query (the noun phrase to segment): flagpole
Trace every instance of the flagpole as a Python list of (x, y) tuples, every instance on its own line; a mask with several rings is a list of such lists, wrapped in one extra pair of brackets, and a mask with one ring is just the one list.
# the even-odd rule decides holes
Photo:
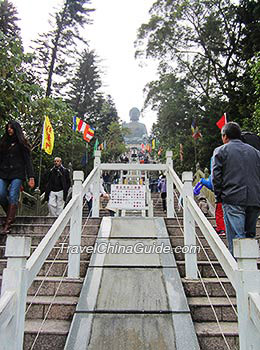
[(196, 140), (194, 140), (194, 148), (195, 162), (195, 168), (196, 170), (197, 160), (197, 153), (196, 144)]
[(42, 150), (43, 144), (44, 140), (43, 142), (44, 128), (45, 118), (44, 118), (42, 130), (42, 140), (40, 146), (40, 161), (39, 168), (38, 183), (38, 189), (40, 189), (41, 172), (42, 162)]
[(86, 177), (87, 175), (87, 171), (88, 157), (88, 142), (86, 142), (86, 162), (85, 166), (86, 170)]
[(40, 146), (40, 161), (39, 170), (38, 183), (38, 187), (40, 190), (40, 185), (41, 175), (42, 161), (42, 150)]

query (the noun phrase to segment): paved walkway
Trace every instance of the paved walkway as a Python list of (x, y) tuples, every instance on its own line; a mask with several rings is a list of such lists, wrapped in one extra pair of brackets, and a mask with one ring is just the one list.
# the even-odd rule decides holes
[(93, 254), (67, 341), (65, 349), (70, 350), (101, 350), (105, 349), (122, 350), (198, 350), (199, 348), (188, 306), (174, 257), (170, 250), (170, 243), (165, 225), (162, 218), (141, 218), (103, 218), (97, 239), (96, 252)]

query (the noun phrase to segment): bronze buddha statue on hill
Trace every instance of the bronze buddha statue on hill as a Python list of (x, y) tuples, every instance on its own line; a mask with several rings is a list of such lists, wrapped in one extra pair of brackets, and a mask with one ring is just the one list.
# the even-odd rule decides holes
[(147, 130), (145, 124), (139, 122), (140, 112), (138, 108), (134, 107), (130, 110), (129, 114), (131, 122), (129, 123), (123, 123), (123, 127), (128, 128), (129, 132), (125, 137), (125, 143), (128, 144), (139, 144), (144, 143), (147, 136)]

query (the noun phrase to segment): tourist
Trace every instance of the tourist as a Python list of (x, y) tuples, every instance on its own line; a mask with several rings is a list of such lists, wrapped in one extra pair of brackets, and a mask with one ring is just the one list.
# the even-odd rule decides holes
[(23, 133), (22, 129), (19, 123), (15, 121), (9, 121), (5, 127), (5, 133), (0, 141), (0, 203), (7, 215), (3, 225), (2, 235), (10, 233), (12, 223), (14, 222), (18, 205), (20, 190), (22, 184), (26, 177), (28, 178), (28, 184), (30, 188), (33, 188), (35, 184), (34, 178), (34, 174), (31, 156), (31, 148)]
[(227, 237), (230, 252), (233, 254), (233, 239), (238, 238), (255, 237), (256, 233), (256, 224), (260, 211), (260, 180), (259, 176), (260, 162), (260, 152), (253, 147), (241, 141), (241, 131), (239, 125), (233, 122), (229, 122), (223, 126), (221, 132), (223, 145), (215, 149), (212, 162), (212, 181), (216, 202), (222, 202)]
[(49, 216), (59, 216), (63, 209), (68, 193), (71, 183), (70, 177), (69, 170), (62, 165), (62, 159), (59, 157), (55, 157), (54, 162), (54, 167), (52, 168), (47, 176), (47, 183), (45, 193), (45, 200), (48, 201)]

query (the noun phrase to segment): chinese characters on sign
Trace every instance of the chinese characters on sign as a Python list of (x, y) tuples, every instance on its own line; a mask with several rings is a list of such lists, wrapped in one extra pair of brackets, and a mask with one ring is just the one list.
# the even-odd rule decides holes
[(115, 208), (122, 209), (126, 209), (130, 210), (131, 209), (140, 210), (145, 209), (145, 186), (143, 185), (125, 185), (121, 184), (119, 185), (111, 185), (111, 203)]

